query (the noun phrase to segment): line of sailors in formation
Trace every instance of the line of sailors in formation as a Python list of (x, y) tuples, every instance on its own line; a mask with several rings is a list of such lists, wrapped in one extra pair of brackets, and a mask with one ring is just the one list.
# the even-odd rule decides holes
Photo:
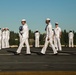
[[(61, 34), (61, 29), (58, 25), (58, 22), (55, 23), (55, 27), (52, 31), (52, 26), (51, 21), (48, 17), (45, 22), (47, 24), (45, 29), (46, 31), (46, 35), (45, 42), (44, 46), (39, 54), (44, 55), (45, 55), (46, 51), (47, 48), (49, 43), (50, 43), (50, 45), (53, 51), (54, 55), (58, 55), (58, 51), (62, 51), (62, 49), (60, 40), (61, 36), (62, 32)], [(19, 27), (19, 32), (20, 40), (20, 44), (15, 54), (16, 55), (20, 55), (21, 51), (22, 48), (24, 43), (26, 44), (26, 54), (29, 55), (31, 54), (30, 48), (28, 40), (29, 36), (29, 29), (25, 19), (22, 19), (21, 24), (23, 25)], [(39, 42), (40, 32), (37, 30), (35, 33), (35, 47), (39, 47)], [(69, 36), (69, 47), (74, 47), (73, 44), (73, 39), (74, 35), (72, 31), (70, 31)]]
[(2, 49), (9, 48), (9, 42), (10, 36), (10, 32), (8, 28), (3, 28), (1, 29), (0, 27), (0, 51)]

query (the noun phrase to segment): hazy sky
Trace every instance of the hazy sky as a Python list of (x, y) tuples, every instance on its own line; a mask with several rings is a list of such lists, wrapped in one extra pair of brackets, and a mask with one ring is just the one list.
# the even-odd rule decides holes
[(45, 20), (48, 16), (50, 18), (53, 26), (54, 27), (55, 22), (59, 22), (59, 24), (63, 31), (65, 28), (67, 31), (71, 30), (75, 30), (76, 32), (76, 0), (0, 0), (0, 26), (1, 28), (6, 27), (7, 27), (11, 30), (16, 31), (14, 32), (18, 32), (19, 27), (21, 24), (20, 22), (24, 17), (27, 21), (27, 25), (28, 23), (29, 29), (30, 29), (34, 31), (37, 29), (42, 33), (46, 32), (44, 31), (46, 24), (45, 25)]

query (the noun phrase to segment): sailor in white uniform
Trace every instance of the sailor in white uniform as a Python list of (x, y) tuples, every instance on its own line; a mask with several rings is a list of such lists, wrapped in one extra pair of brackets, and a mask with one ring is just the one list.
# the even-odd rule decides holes
[(55, 56), (56, 55), (58, 54), (57, 51), (54, 46), (52, 39), (52, 26), (50, 22), (50, 19), (48, 18), (47, 17), (46, 22), (47, 25), (45, 29), (46, 29), (46, 37), (44, 46), (41, 51), (41, 55), (45, 55), (46, 50), (49, 43), (50, 43), (51, 46), (53, 50)]
[(57, 50), (58, 52), (58, 50), (61, 51), (62, 51), (61, 42), (60, 43), (61, 33), (61, 29), (62, 28), (58, 27), (58, 22), (55, 23), (54, 36), (54, 41), (55, 47)]
[(35, 32), (35, 47), (39, 47), (39, 43), (40, 33), (37, 29)]
[(1, 51), (2, 41), (2, 31), (0, 27), (0, 49)]
[(5, 41), (6, 45), (6, 49), (7, 48), (11, 47), (9, 45), (10, 33), (9, 29), (7, 27), (6, 30), (6, 43)]
[(74, 34), (71, 30), (69, 33), (69, 47), (74, 47), (73, 38), (74, 38)]
[(29, 36), (29, 31), (27, 23), (26, 25), (26, 20), (24, 19), (23, 18), (21, 22), (23, 26), (22, 35), (22, 41), (21, 41), (19, 46), (15, 54), (16, 55), (20, 55), (21, 51), (22, 48), (24, 43), (26, 44), (26, 54), (29, 55), (31, 54), (30, 49), (30, 48), (28, 40)]

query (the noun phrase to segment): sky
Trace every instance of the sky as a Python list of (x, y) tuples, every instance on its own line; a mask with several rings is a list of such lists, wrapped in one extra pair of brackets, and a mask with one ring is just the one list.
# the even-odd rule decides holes
[(41, 33), (43, 33), (46, 31), (44, 30), (46, 26), (45, 22), (46, 18), (50, 18), (51, 20), (51, 22), (54, 29), (55, 25), (55, 22), (58, 22), (60, 27), (61, 27), (62, 30), (66, 29), (67, 31), (72, 30), (76, 31), (76, 0), (0, 0), (0, 27), (2, 28), (7, 27), (12, 31), (18, 32), (19, 30), (19, 26), (21, 26), (21, 21), (22, 19), (26, 19), (29, 29), (32, 29), (30, 30), (34, 31), (38, 29)]

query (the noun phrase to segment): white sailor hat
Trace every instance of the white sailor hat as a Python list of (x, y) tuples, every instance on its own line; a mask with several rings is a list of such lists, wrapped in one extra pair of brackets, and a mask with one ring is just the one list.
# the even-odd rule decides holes
[(55, 22), (55, 25), (58, 25), (58, 22)]
[(23, 21), (27, 21), (24, 19), (20, 20)]
[(48, 21), (51, 19), (49, 18), (45, 19)]

